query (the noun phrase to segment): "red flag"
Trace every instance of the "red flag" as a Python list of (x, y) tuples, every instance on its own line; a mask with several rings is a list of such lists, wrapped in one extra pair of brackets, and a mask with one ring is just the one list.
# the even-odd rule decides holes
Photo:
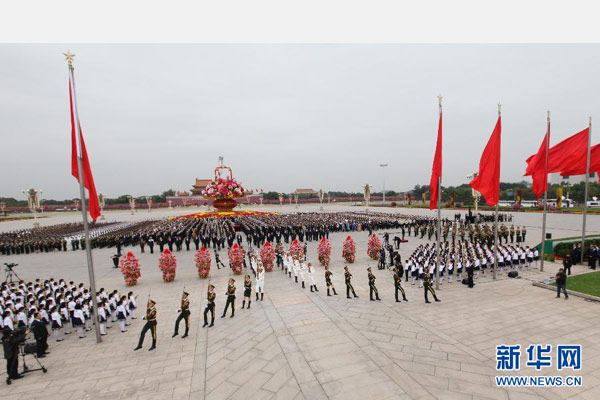
[(439, 195), (439, 181), (442, 176), (442, 113), (440, 110), (440, 115), (436, 148), (433, 162), (431, 179), (430, 182), (430, 191), (431, 195), (429, 208), (432, 210), (436, 208), (438, 203)]
[(499, 116), (496, 125), (480, 159), (478, 175), (470, 182), (470, 186), (481, 193), (489, 206), (495, 206), (499, 200), (500, 172), (501, 148), (501, 116)]
[(77, 112), (76, 97), (74, 82), (73, 72), (70, 68), (69, 85), (70, 104), (72, 133), (72, 174), (79, 182), (79, 172), (78, 168), (77, 157), (81, 158), (83, 182), (84, 187), (88, 189), (89, 204), (88, 211), (95, 222), (100, 215), (100, 209), (98, 199), (86, 149)]
[[(574, 135), (551, 147), (548, 152), (548, 164), (547, 173), (559, 172), (576, 169), (582, 158), (586, 162), (587, 155), (588, 137), (589, 129), (587, 128), (582, 131)], [(525, 176), (532, 175), (535, 165), (536, 154), (531, 156), (527, 159), (527, 168)], [(585, 173), (585, 165), (583, 169), (582, 175)]]
[(550, 123), (548, 120), (547, 132), (537, 154), (534, 157), (531, 162), (532, 168), (532, 174), (533, 182), (532, 191), (539, 199), (542, 194), (547, 191), (548, 183), (547, 161), (550, 132)]
[[(590, 152), (590, 167), (589, 169), (590, 173), (595, 172), (600, 172), (600, 144), (591, 147)], [(573, 165), (573, 169), (562, 171), (561, 174), (562, 176), (577, 175), (582, 175), (586, 173), (587, 165), (587, 155), (586, 155), (578, 161), (577, 165)]]

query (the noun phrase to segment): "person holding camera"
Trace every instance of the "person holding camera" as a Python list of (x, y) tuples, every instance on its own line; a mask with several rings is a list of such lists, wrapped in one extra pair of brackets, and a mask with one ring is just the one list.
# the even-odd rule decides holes
[(25, 340), (28, 330), (23, 328), (19, 328), (13, 332), (9, 328), (5, 327), (3, 331), (2, 341), (4, 353), (4, 356), (7, 362), (6, 368), (9, 379), (13, 380), (22, 378), (23, 376), (18, 373), (18, 365), (19, 347)]

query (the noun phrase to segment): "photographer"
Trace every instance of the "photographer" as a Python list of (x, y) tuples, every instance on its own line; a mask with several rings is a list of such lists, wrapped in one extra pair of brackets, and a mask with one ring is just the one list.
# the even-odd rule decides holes
[(9, 328), (5, 328), (3, 331), (2, 341), (5, 359), (7, 360), (7, 367), (6, 367), (9, 378), (13, 380), (22, 378), (23, 376), (18, 373), (18, 365), (19, 347), (25, 340), (28, 330), (23, 328), (19, 328), (12, 332)]

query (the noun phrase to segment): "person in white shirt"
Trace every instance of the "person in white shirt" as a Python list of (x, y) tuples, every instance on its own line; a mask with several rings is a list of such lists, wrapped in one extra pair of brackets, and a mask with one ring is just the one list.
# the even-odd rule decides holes
[(116, 308), (117, 318), (119, 322), (121, 332), (127, 332), (126, 327), (126, 314), (127, 312), (124, 305), (123, 304), (123, 300), (119, 300), (117, 304), (117, 310)]
[(11, 316), (11, 314), (9, 310), (8, 310), (4, 312), (3, 317), (3, 326), (4, 328), (8, 328), (12, 331), (14, 331), (15, 327), (14, 326), (13, 320)]
[(78, 337), (81, 339), (86, 337), (84, 333), (85, 316), (84, 315), (81, 305), (77, 304), (73, 313), (73, 324), (75, 327), (78, 333)]
[(301, 279), (302, 287), (304, 290), (305, 286), (305, 277), (307, 268), (305, 263), (304, 262), (300, 262), (299, 265), (299, 272)]
[(98, 303), (98, 320), (100, 333), (102, 336), (106, 335), (106, 326), (107, 320), (106, 305), (104, 301), (105, 300), (103, 300)]
[(256, 301), (258, 301), (259, 299), (259, 292), (260, 294), (260, 299), (262, 302), (264, 299), (264, 283), (265, 275), (264, 270), (261, 263), (259, 263), (257, 269), (255, 285)]
[(314, 271), (310, 262), (307, 264), (306, 273), (306, 274), (310, 282), (310, 289), (312, 293), (314, 287), (314, 291), (318, 292), (318, 291), (314, 277), (313, 271), (314, 273)]
[(131, 315), (131, 319), (137, 319), (137, 311), (136, 313), (137, 307), (136, 298), (131, 290), (128, 294), (128, 307)]
[(57, 342), (59, 342), (63, 340), (61, 333), (62, 328), (63, 326), (60, 313), (58, 311), (57, 307), (55, 306), (50, 309), (51, 312), (51, 316), (52, 324), (51, 324), (54, 336)]

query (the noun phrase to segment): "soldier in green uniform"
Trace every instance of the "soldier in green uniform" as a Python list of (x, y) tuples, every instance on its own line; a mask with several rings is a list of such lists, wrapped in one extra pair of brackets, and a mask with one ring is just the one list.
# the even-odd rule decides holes
[(227, 298), (226, 304), (222, 315), (221, 318), (225, 318), (227, 310), (230, 304), (231, 304), (231, 308), (232, 312), (230, 318), (234, 318), (235, 306), (235, 293), (236, 289), (235, 285), (235, 281), (232, 277), (229, 281), (229, 284), (226, 292)]
[(189, 327), (190, 306), (190, 302), (188, 298), (189, 294), (184, 291), (182, 295), (181, 306), (179, 310), (179, 314), (176, 320), (175, 325), (175, 329), (174, 333), (172, 337), (178, 336), (178, 331), (179, 325), (182, 319), (184, 320), (185, 324), (185, 332), (182, 338), (188, 337)]
[(328, 265), (327, 267), (326, 265), (325, 275), (327, 291), (327, 296), (331, 296), (330, 292), (330, 288), (332, 290), (334, 295), (337, 295), (337, 293), (331, 279), (333, 274), (330, 270)]
[(207, 303), (204, 312), (204, 323), (203, 327), (206, 327), (208, 324), (207, 316), (209, 311), (211, 312), (211, 323), (208, 327), (213, 327), (215, 318), (215, 302), (216, 294), (214, 291), (214, 286), (211, 284), (208, 285), (207, 299)]
[(355, 299), (358, 297), (355, 292), (351, 283), (352, 274), (351, 274), (347, 265), (346, 265), (344, 269), (345, 269), (345, 282), (346, 286), (347, 298), (352, 298), (350, 297), (350, 293), (351, 291)]
[(432, 286), (432, 278), (428, 271), (425, 271), (424, 278), (424, 295), (426, 304), (431, 302), (428, 299), (428, 292), (431, 292), (436, 302), (440, 301), (437, 297), (435, 292)]
[(408, 301), (406, 297), (405, 292), (401, 285), (402, 277), (399, 271), (399, 267), (395, 267), (394, 270), (394, 276), (393, 274), (395, 289), (395, 301), (397, 302), (401, 302), (398, 298), (398, 292), (400, 291), (402, 295), (402, 297), (404, 301)]
[(374, 275), (371, 271), (371, 267), (367, 267), (368, 274), (368, 278), (370, 293), (370, 300), (374, 302), (373, 294), (375, 294), (376, 298), (376, 300), (381, 300), (378, 295), (378, 292), (376, 287), (375, 284), (376, 277)]
[(526, 227), (524, 226), (523, 225), (521, 230), (522, 236), (522, 241), (525, 242), (526, 236)]
[(156, 348), (156, 333), (157, 321), (156, 319), (157, 315), (157, 311), (155, 307), (156, 303), (152, 300), (148, 300), (146, 316), (142, 319), (147, 320), (141, 332), (139, 341), (137, 346), (134, 350), (138, 350), (142, 348), (142, 347), (146, 332), (149, 330), (151, 331), (152, 339), (152, 345), (149, 349), (150, 352)]
[(521, 231), (520, 227), (517, 227), (516, 230), (516, 238), (517, 244), (521, 243)]
[(512, 244), (514, 240), (515, 230), (513, 225), (511, 225), (510, 230), (510, 238)]

